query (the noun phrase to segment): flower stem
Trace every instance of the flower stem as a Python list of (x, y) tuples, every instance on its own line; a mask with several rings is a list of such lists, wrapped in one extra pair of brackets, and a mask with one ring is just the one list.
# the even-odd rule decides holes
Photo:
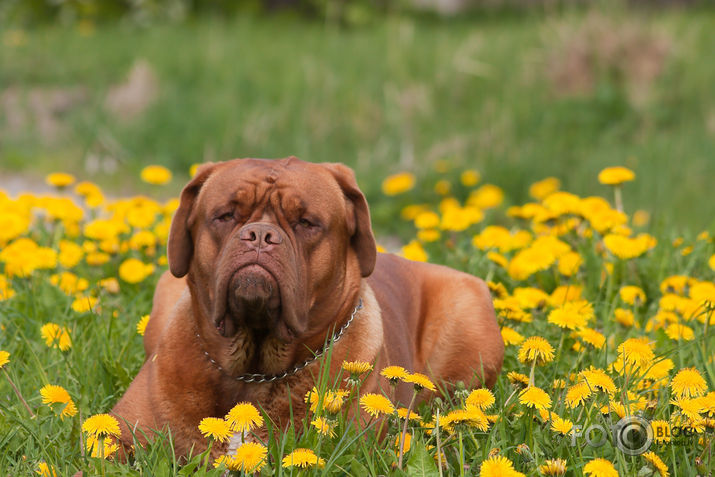
[(401, 471), (404, 452), (404, 446), (405, 438), (409, 421), (410, 414), (416, 398), (418, 391), (415, 389), (407, 411), (404, 425), (401, 433), (399, 445), (399, 449), (400, 451), (398, 461), (398, 467)]
[(615, 187), (614, 185), (614, 197), (616, 208), (619, 212), (623, 212), (623, 207), (622, 196), (621, 187), (620, 185), (616, 185)]
[(461, 429), (458, 433), (459, 446), (460, 468), (460, 477), (464, 477), (464, 472), (465, 468), (464, 461), (464, 450)]
[(441, 439), (440, 439), (439, 416), (440, 418), (439, 411), (439, 407), (437, 407), (436, 412), (436, 416), (434, 432), (436, 433), (437, 455), (437, 460), (439, 473), (440, 477), (443, 477), (442, 464)]
[(35, 415), (24, 398), (19, 390), (10, 377), (6, 369), (3, 370), (7, 379), (14, 391), (16, 395), (22, 403), (27, 410), (32, 419)]
[(529, 378), (529, 386), (534, 386), (535, 378), (535, 372), (536, 360), (535, 358), (532, 362)]

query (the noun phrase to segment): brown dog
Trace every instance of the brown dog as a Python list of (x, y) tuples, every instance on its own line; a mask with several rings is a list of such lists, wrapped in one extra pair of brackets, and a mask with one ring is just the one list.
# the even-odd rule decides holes
[[(132, 431), (140, 438), (152, 429), (170, 428), (178, 456), (205, 445), (197, 426), (203, 417), (225, 415), (238, 401), (248, 401), (263, 409), (279, 427), (288, 424), (290, 408), (297, 414), (305, 413), (304, 394), (314, 386), (321, 360), (310, 362), (305, 368), (295, 372), (296, 365), (310, 359), (334, 334), (354, 317), (332, 349), (331, 374), (336, 376), (344, 359), (373, 362), (376, 370), (363, 385), (363, 392), (379, 392), (388, 385), (377, 372), (387, 365), (400, 365), (410, 371), (424, 373), (440, 385), (463, 381), (469, 386), (493, 386), (502, 365), (504, 347), (487, 288), (481, 279), (445, 267), (408, 261), (390, 254), (377, 254), (367, 204), (350, 169), (340, 164), (313, 164), (290, 158), (279, 160), (241, 159), (203, 166), (184, 190), (172, 224), (168, 246), (170, 270), (159, 281), (145, 338), (146, 362), (112, 412), (122, 422), (122, 443), (132, 445)], [(404, 404), (411, 398), (411, 386), (398, 387), (398, 399)], [(257, 380), (288, 374), (268, 382), (249, 382), (248, 373), (260, 374)]]

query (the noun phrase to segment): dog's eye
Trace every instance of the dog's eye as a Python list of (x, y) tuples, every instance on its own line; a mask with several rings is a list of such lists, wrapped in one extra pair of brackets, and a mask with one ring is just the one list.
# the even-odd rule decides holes
[(232, 212), (226, 212), (216, 217), (215, 220), (219, 222), (226, 222), (230, 221), (234, 219), (234, 213)]
[(312, 222), (305, 218), (301, 218), (299, 221), (299, 223), (301, 226), (309, 228), (310, 227), (312, 227), (316, 224), (314, 224)]

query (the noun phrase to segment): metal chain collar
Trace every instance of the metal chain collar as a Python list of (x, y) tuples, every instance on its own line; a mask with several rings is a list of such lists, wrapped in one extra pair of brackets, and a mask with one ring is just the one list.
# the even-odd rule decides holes
[[(350, 318), (336, 331), (328, 342), (315, 354), (301, 363), (288, 370), (276, 375), (259, 374), (253, 373), (243, 374), (236, 376), (232, 376), (236, 381), (240, 381), (248, 383), (268, 383), (276, 381), (295, 374), (313, 362), (322, 357), (330, 344), (336, 343), (343, 335), (356, 316), (358, 311), (363, 308), (363, 303), (360, 297), (358, 303), (352, 312)], [(210, 357), (209, 353), (201, 347), (203, 352), (207, 358), (217, 369), (225, 374), (224, 370), (214, 359)], [(196, 336), (200, 340), (200, 335), (197, 331)]]

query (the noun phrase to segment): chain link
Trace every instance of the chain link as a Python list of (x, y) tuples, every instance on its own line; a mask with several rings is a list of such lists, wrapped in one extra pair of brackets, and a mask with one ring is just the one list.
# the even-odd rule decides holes
[[(359, 300), (350, 317), (341, 327), (338, 331), (334, 333), (329, 342), (318, 351), (314, 356), (307, 359), (290, 370), (287, 370), (277, 375), (273, 375), (250, 373), (236, 376), (232, 376), (235, 380), (248, 383), (270, 383), (287, 377), (295, 374), (306, 367), (313, 362), (322, 357), (331, 343), (334, 344), (341, 338), (356, 316), (358, 311), (363, 308), (363, 303), (361, 297)], [(220, 371), (224, 371), (222, 367), (213, 359), (210, 356), (207, 351), (202, 350), (210, 362), (216, 366)], [(197, 338), (201, 339), (199, 333), (196, 333)]]

